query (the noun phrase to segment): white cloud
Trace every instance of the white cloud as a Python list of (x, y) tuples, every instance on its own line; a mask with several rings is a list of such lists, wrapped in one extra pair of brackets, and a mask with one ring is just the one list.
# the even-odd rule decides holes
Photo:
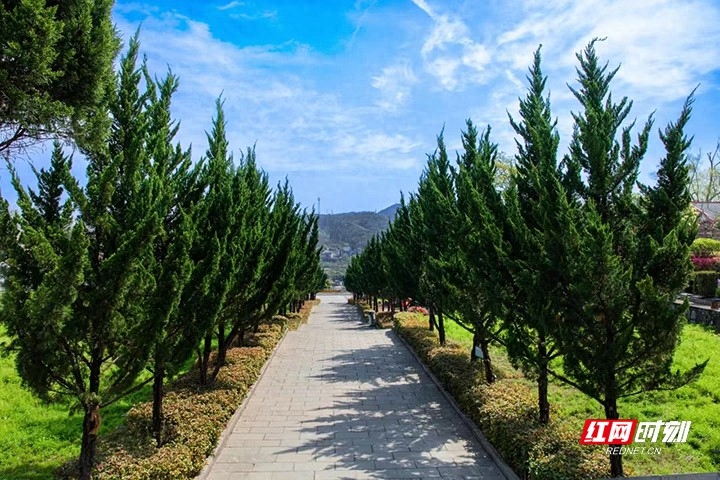
[[(459, 87), (464, 88), (473, 84), (481, 84), (486, 82), (487, 76), (483, 72), (492, 60), (491, 52), (482, 44), (473, 40), (470, 30), (466, 24), (457, 16), (437, 13), (425, 0), (413, 0), (413, 3), (430, 17), (433, 23), (430, 34), (426, 37), (420, 50), (427, 73), (435, 77), (442, 87), (452, 91)], [(462, 82), (458, 81), (461, 76)]]
[(417, 83), (417, 78), (408, 62), (401, 63), (385, 67), (380, 75), (372, 77), (371, 85), (380, 91), (381, 98), (376, 104), (383, 110), (392, 112), (396, 111), (405, 104), (409, 97), (413, 85)]
[[(379, 127), (377, 117), (382, 114), (381, 108), (347, 105), (340, 92), (317, 90), (309, 80), (294, 73), (296, 67), (311, 68), (326, 61), (308, 47), (294, 42), (278, 45), (258, 45), (243, 47), (219, 40), (207, 24), (174, 13), (144, 19), (140, 38), (142, 51), (148, 55), (151, 71), (161, 74), (168, 64), (180, 79), (180, 88), (174, 99), (174, 115), (181, 120), (180, 138), (184, 146), (193, 143), (194, 156), (198, 157), (205, 150), (207, 143), (204, 131), (209, 130), (216, 97), (223, 91), (230, 144), (236, 152), (256, 143), (259, 163), (265, 170), (278, 172), (309, 171), (327, 171), (339, 168), (359, 169), (369, 165), (377, 165), (389, 170), (409, 168), (412, 149), (419, 145), (403, 134)], [(414, 80), (410, 65), (401, 65), (394, 69), (386, 69), (373, 81), (388, 99), (404, 101)], [(116, 20), (122, 32), (132, 32), (137, 28), (120, 17)]]
[(218, 10), (225, 10), (237, 8), (237, 7), (245, 5), (244, 2), (243, 2), (235, 0), (230, 2), (219, 7), (218, 6)]

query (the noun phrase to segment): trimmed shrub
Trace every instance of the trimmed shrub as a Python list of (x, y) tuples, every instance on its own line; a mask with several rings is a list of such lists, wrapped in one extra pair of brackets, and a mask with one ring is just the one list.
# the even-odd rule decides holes
[(384, 312), (380, 312), (376, 314), (376, 324), (377, 328), (384, 329), (392, 328), (393, 324), (393, 314), (389, 310)]
[(427, 317), (409, 312), (402, 312), (395, 315), (395, 329), (402, 336), (434, 373), (463, 411), (483, 432), (506, 462), (523, 478), (532, 480), (557, 479), (606, 478), (610, 476), (607, 459), (602, 448), (595, 448), (578, 445), (580, 426), (574, 429), (569, 425), (554, 423), (544, 426), (537, 422), (537, 392), (529, 387), (526, 380), (504, 375), (492, 384), (485, 383), (481, 362), (471, 362), (466, 348), (452, 342), (443, 347), (439, 346), (436, 334), (427, 329)]
[(720, 256), (706, 257), (698, 257), (692, 256), (691, 260), (696, 271), (720, 271)]
[[(212, 454), (227, 423), (246, 396), (250, 388), (258, 378), (263, 366), (288, 328), (296, 327), (306, 322), (311, 309), (320, 300), (306, 301), (300, 313), (274, 317), (266, 324), (261, 325), (258, 331), (247, 335), (243, 346), (229, 349), (227, 353), (226, 364), (221, 370), (214, 384), (208, 387), (200, 386), (197, 369), (193, 369), (167, 385), (164, 403), (164, 444), (157, 448), (152, 433), (152, 402), (137, 404), (129, 410), (123, 424), (107, 435), (99, 438), (97, 462), (93, 478), (97, 480), (174, 480), (193, 479), (200, 473), (208, 456)], [(62, 466), (56, 473), (61, 478), (68, 479), (77, 478), (76, 460)], [(213, 352), (211, 363), (216, 358)]]
[(714, 271), (698, 271), (694, 273), (694, 279), (693, 283), (694, 287), (694, 293), (704, 297), (714, 297), (717, 287), (718, 272)]
[(715, 256), (720, 255), (720, 240), (709, 238), (696, 238), (691, 245), (690, 249), (693, 256), (700, 257), (711, 257)]

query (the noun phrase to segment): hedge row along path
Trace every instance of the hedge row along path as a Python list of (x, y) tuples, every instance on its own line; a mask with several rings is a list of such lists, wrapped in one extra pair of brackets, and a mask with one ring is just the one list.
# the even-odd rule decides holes
[(320, 304), (314, 308), (307, 324), (287, 333), (251, 394), (222, 440), (217, 456), (200, 477), (207, 480), (252, 479), (289, 480), (425, 478), (479, 479), (498, 480), (506, 478), (413, 356), (392, 331), (374, 329), (366, 326), (356, 307), (348, 304), (345, 295), (322, 295)]

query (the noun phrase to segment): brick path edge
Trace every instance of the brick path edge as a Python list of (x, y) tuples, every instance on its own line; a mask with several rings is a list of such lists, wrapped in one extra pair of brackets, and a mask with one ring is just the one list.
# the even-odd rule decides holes
[(399, 339), (405, 347), (416, 360), (428, 376), (435, 384), (438, 389), (472, 433), (481, 445), (496, 464), (507, 480), (521, 480), (520, 478), (504, 460), (478, 427), (462, 410), (456, 402), (454, 398), (445, 388), (430, 369), (417, 354), (402, 336), (393, 329), (389, 329), (395, 337)]
[[(267, 359), (261, 369), (260, 374), (247, 392), (239, 407), (235, 411), (221, 435), (217, 445), (210, 456), (206, 460), (203, 468), (200, 473), (196, 476), (194, 480), (206, 480), (210, 473), (215, 462), (217, 456), (224, 446), (228, 438), (234, 429), (242, 414), (245, 410), (248, 402), (271, 362), (281, 345), (286, 339), (290, 329), (287, 329), (280, 340), (275, 346), (271, 354)], [(302, 328), (304, 324), (302, 324), (297, 328)]]

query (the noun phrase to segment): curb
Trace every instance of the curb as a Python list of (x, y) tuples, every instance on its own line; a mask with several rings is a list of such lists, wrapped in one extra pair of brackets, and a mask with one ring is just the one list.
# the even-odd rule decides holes
[[(262, 368), (260, 374), (257, 379), (250, 388), (240, 405), (236, 410), (221, 435), (217, 445), (210, 456), (206, 459), (204, 467), (194, 480), (206, 480), (210, 473), (218, 455), (227, 442), (227, 440), (234, 429), (240, 417), (246, 408), (248, 402), (257, 386), (264, 376), (267, 369), (280, 347), (288, 336), (293, 330), (288, 330), (275, 347)], [(302, 327), (305, 324), (301, 324), (298, 329)]]
[(420, 358), (414, 350), (399, 333), (393, 328), (389, 329), (394, 336), (400, 340), (405, 347), (420, 365), (423, 370), (430, 378), (447, 401), (470, 430), (476, 439), (496, 464), (501, 472), (507, 480), (521, 480), (519, 476), (511, 469), (498, 453), (475, 423), (469, 419), (457, 404), (454, 398), (445, 389), (438, 379)]

